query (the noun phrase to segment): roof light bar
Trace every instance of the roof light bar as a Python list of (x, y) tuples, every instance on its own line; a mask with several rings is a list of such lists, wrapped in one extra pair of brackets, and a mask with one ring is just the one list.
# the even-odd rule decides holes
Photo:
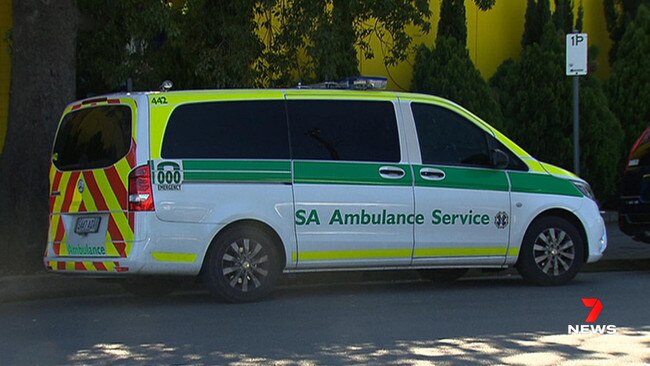
[(361, 90), (371, 90), (386, 89), (387, 85), (387, 78), (383, 77), (358, 76), (354, 77), (349, 77), (340, 81), (336, 82), (329, 81), (315, 84), (305, 85), (298, 85), (298, 89), (338, 89)]

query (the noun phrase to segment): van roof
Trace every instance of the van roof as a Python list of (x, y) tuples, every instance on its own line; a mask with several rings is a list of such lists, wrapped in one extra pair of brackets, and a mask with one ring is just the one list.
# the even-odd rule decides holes
[(283, 89), (195, 89), (164, 91), (150, 91), (122, 92), (98, 95), (82, 99), (76, 102), (106, 97), (107, 98), (130, 97), (146, 95), (204, 95), (230, 95), (237, 94), (246, 95), (257, 94), (261, 95), (282, 93), (296, 95), (326, 95), (328, 96), (337, 95), (349, 97), (393, 97), (397, 96), (406, 99), (422, 99), (435, 100), (453, 103), (447, 99), (433, 95), (407, 92), (390, 91), (382, 90), (369, 90), (319, 89), (281, 88)]

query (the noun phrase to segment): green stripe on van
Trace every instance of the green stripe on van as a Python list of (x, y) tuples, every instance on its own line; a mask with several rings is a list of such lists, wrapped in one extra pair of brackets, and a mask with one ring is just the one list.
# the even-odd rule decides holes
[[(329, 251), (307, 252), (294, 253), (292, 260), (305, 261), (344, 260), (375, 259), (386, 258), (410, 258), (413, 254), (412, 249), (369, 249), (367, 250), (351, 250)], [(465, 257), (494, 256), (517, 255), (519, 251), (509, 250), (505, 247), (468, 247), (466, 248), (424, 248), (416, 249), (414, 257), (418, 258), (435, 257)]]
[[(414, 183), (418, 187), (432, 187), (462, 189), (487, 190), (496, 191), (508, 191), (508, 182), (505, 171), (492, 169), (449, 167), (442, 167), (431, 165), (424, 166), (422, 165), (413, 165), (414, 173), (416, 178)], [(421, 168), (432, 168), (442, 170), (445, 174), (445, 178), (437, 181), (424, 179), (420, 174)]]
[(568, 196), (583, 197), (582, 193), (578, 190), (570, 180), (560, 178), (547, 174), (508, 172), (510, 179), (512, 192), (563, 195)]
[(184, 181), (191, 182), (221, 181), (236, 182), (270, 182), (291, 183), (291, 162), (287, 160), (278, 161), (270, 160), (184, 160), (183, 165)]
[[(339, 162), (324, 162), (296, 161), (294, 164), (294, 177), (295, 183), (314, 184), (341, 184), (364, 185), (412, 186), (412, 176), (410, 166), (406, 164), (390, 163), (381, 164), (373, 163)], [(379, 172), (381, 167), (398, 167), (404, 171), (404, 176), (397, 179), (391, 179), (382, 177)]]

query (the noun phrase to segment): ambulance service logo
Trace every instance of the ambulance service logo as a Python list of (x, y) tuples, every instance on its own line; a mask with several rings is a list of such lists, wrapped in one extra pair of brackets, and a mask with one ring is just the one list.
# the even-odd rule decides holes
[(497, 228), (502, 229), (506, 228), (509, 222), (509, 219), (507, 214), (505, 211), (501, 211), (497, 213), (495, 217), (494, 222)]

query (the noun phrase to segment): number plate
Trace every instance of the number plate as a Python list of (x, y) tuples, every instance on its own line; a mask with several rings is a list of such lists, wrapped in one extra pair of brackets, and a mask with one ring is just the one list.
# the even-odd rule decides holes
[(94, 233), (98, 232), (101, 220), (101, 217), (79, 217), (76, 222), (75, 229), (75, 233), (83, 235), (84, 234)]

